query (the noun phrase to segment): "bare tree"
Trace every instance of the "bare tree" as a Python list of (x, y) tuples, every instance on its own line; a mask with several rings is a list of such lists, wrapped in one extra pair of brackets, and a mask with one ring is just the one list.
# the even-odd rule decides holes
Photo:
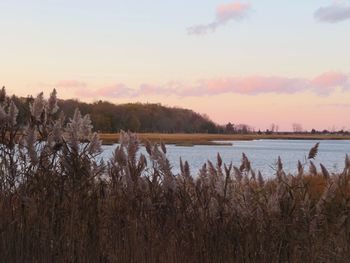
[(292, 127), (294, 133), (299, 133), (303, 131), (303, 128), (301, 124), (299, 123), (294, 123), (293, 122)]

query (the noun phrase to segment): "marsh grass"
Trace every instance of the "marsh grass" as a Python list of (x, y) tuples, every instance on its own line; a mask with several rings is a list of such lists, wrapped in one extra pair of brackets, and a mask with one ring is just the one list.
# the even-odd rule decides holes
[[(250, 134), (211, 134), (191, 133), (187, 134), (183, 133), (139, 133), (138, 137), (142, 144), (146, 141), (150, 141), (156, 143), (163, 142), (169, 144), (173, 144), (200, 145), (221, 145), (224, 143), (216, 141), (237, 141), (242, 140), (246, 141), (250, 140), (267, 139), (275, 139), (298, 140), (350, 140), (350, 136), (346, 135), (310, 134), (258, 134), (254, 133)], [(118, 142), (120, 137), (120, 133), (100, 133), (99, 136), (103, 143), (107, 145), (114, 144)]]
[(216, 164), (208, 161), (197, 174), (191, 175), (189, 165), (185, 160), (180, 160), (180, 173), (174, 175), (167, 157), (165, 144), (146, 143), (147, 157), (138, 153), (140, 145), (138, 138), (135, 134), (120, 132), (120, 144), (109, 161), (97, 163), (95, 157), (101, 152), (101, 143), (97, 134), (91, 134), (92, 126), (88, 116), (83, 116), (77, 111), (72, 119), (67, 120), (58, 112), (55, 91), (47, 102), (40, 93), (31, 106), (31, 117), (26, 128), (19, 127), (16, 121), (16, 110), (9, 97), (0, 100), (0, 157), (0, 257), (2, 262), (320, 262), (345, 262), (350, 256), (350, 221), (349, 217), (350, 201), (350, 160), (346, 155), (343, 173), (331, 174), (323, 167), (318, 168), (309, 160), (316, 158), (318, 145), (311, 149), (308, 161), (298, 164), (298, 173), (294, 175), (284, 173), (282, 161), (279, 157), (274, 178), (265, 181), (259, 171), (254, 171), (248, 158), (243, 153), (240, 167), (223, 163), (219, 153)]

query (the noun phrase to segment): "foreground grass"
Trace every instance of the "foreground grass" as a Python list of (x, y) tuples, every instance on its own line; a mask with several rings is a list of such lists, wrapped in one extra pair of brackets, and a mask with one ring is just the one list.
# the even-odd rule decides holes
[[(223, 164), (219, 154), (216, 165), (208, 161), (197, 174), (191, 175), (188, 162), (180, 162), (181, 174), (173, 174), (166, 156), (166, 146), (146, 144), (148, 159), (141, 155), (137, 158), (139, 143), (135, 135), (122, 133), (121, 143), (106, 166), (96, 164), (88, 151), (92, 142), (83, 148), (69, 148), (53, 152), (54, 164), (47, 161), (47, 151), (38, 152), (39, 163), (30, 162), (15, 172), (22, 178), (16, 186), (7, 181), (14, 169), (4, 166), (0, 170), (0, 256), (3, 262), (194, 262), (346, 262), (350, 255), (350, 160), (346, 156), (344, 172), (331, 175), (322, 165), (319, 171), (312, 162), (299, 165), (297, 175), (284, 174), (282, 160), (278, 160), (274, 177), (266, 181), (259, 172), (254, 171), (247, 157), (243, 154), (241, 167)], [(317, 145), (309, 152), (309, 160), (317, 155)], [(151, 169), (145, 165), (148, 161), (152, 162)]]
[(139, 152), (141, 143), (135, 134), (121, 132), (120, 143), (110, 160), (97, 162), (97, 157), (102, 151), (98, 134), (92, 134), (92, 127), (89, 116), (82, 116), (78, 110), (67, 124), (58, 112), (55, 90), (47, 102), (41, 93), (30, 106), (31, 117), (23, 133), (17, 133), (24, 128), (17, 123), (18, 110), (12, 100), (0, 92), (0, 262), (165, 262), (169, 263), (188, 262), (346, 262), (350, 257), (350, 159), (346, 155), (343, 172), (331, 175), (322, 164), (317, 168), (312, 161), (317, 155), (318, 143), (311, 149), (305, 162), (298, 162), (298, 172), (292, 175), (284, 173), (282, 159), (277, 160), (275, 173), (266, 181), (259, 171), (255, 171), (244, 153), (239, 167), (223, 163), (219, 153), (215, 164), (208, 160), (197, 173), (191, 174), (190, 166), (186, 161), (180, 160), (180, 173), (174, 174), (166, 155), (167, 150), (164, 144), (145, 142), (146, 156)]
[[(139, 133), (138, 136), (142, 143), (147, 140), (153, 142), (163, 142), (169, 144), (182, 145), (186, 146), (201, 145), (230, 145), (232, 144), (219, 143), (215, 141), (231, 141), (248, 140), (271, 139), (278, 139), (301, 140), (350, 140), (350, 136), (348, 135), (344, 136), (340, 135), (323, 135), (301, 134), (275, 134), (269, 135), (249, 134), (245, 135), (239, 134), (175, 134), (153, 133)], [(120, 134), (118, 133), (108, 134), (107, 132), (99, 134), (103, 144), (113, 144), (119, 141)]]

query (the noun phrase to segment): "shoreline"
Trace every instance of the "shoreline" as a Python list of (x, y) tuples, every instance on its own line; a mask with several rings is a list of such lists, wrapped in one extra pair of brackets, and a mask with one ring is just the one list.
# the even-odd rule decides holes
[[(267, 139), (274, 140), (350, 140), (350, 135), (332, 135), (328, 134), (324, 135), (318, 134), (270, 134), (272, 135), (264, 134), (244, 134), (200, 134), (202, 133), (195, 134), (173, 133), (175, 134), (157, 133), (136, 133), (141, 142), (150, 141), (155, 143), (158, 142), (158, 143), (163, 142), (167, 144), (173, 144), (179, 146), (183, 146), (190, 147), (196, 145), (208, 145), (231, 146), (231, 143), (225, 143), (225, 141), (246, 141)], [(111, 145), (119, 142), (119, 133), (99, 133), (103, 145)], [(224, 141), (222, 142), (216, 142), (218, 141)]]

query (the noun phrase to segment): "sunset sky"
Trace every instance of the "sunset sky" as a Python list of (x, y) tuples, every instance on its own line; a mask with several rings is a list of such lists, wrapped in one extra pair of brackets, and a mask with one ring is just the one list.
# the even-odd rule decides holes
[(312, 0), (253, 0), (249, 1), (201, 0), (42, 0), (0, 0), (0, 85), (6, 86), (8, 92), (24, 96), (44, 91), (47, 96), (53, 88), (57, 88), (60, 98), (77, 98), (83, 101), (107, 100), (115, 103), (134, 102), (158, 102), (165, 105), (189, 108), (201, 113), (205, 113), (216, 122), (222, 124), (229, 122), (249, 124), (256, 129), (266, 129), (273, 123), (279, 124), (280, 130), (291, 130), (293, 123), (300, 123), (306, 129), (350, 129), (349, 113), (350, 109), (350, 1)]

